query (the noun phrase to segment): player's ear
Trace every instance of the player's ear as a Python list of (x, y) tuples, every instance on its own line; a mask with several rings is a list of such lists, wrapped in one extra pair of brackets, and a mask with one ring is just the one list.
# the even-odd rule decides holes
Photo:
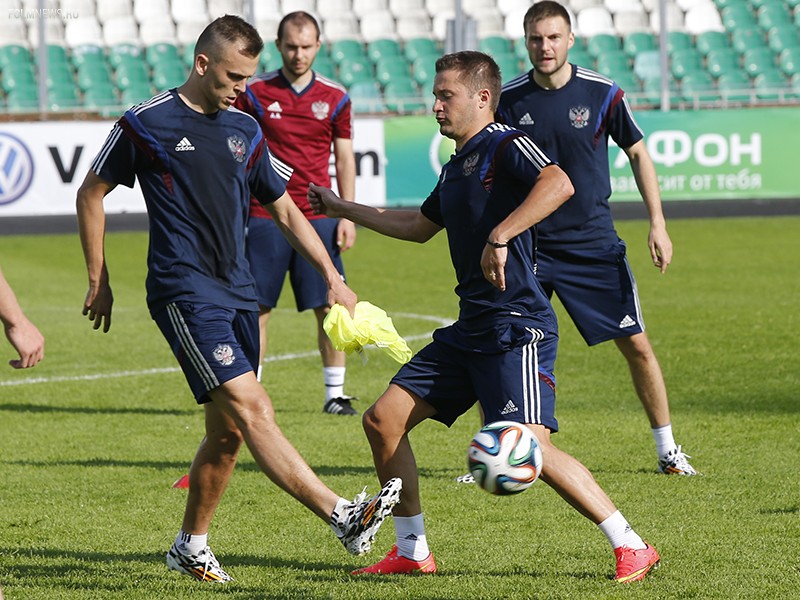
[(203, 53), (200, 53), (195, 56), (194, 67), (195, 72), (200, 76), (204, 76), (209, 67), (210, 61), (209, 56)]

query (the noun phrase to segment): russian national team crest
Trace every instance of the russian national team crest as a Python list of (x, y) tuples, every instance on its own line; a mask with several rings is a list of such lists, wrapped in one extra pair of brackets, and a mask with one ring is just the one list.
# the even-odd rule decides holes
[(480, 157), (479, 153), (474, 153), (466, 158), (464, 162), (463, 171), (464, 175), (467, 176), (471, 175), (474, 171), (478, 163)]
[(244, 161), (247, 149), (245, 141), (240, 136), (231, 136), (227, 138), (227, 143), (234, 159), (240, 163)]
[(218, 344), (213, 351), (213, 358), (223, 366), (229, 366), (234, 363), (236, 357), (230, 345), (226, 344)]
[(569, 119), (572, 126), (577, 129), (581, 129), (589, 125), (590, 113), (590, 108), (583, 106), (578, 106), (569, 108)]
[(328, 103), (323, 101), (319, 101), (312, 103), (311, 107), (313, 115), (319, 120), (323, 120), (327, 118), (330, 111), (330, 107)]

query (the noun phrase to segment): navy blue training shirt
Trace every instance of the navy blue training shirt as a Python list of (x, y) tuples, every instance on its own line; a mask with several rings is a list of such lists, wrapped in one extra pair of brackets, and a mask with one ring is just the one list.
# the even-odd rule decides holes
[(533, 80), (533, 70), (510, 81), (503, 87), (498, 114), (500, 120), (527, 133), (569, 176), (576, 194), (538, 225), (538, 244), (540, 248), (594, 246), (617, 243), (617, 238), (608, 201), (611, 194), (608, 148), (608, 137), (612, 138), (621, 149), (629, 147), (644, 137), (635, 121), (622, 89), (612, 80), (587, 69), (572, 64), (572, 77), (564, 87), (551, 90), (542, 88)]
[(257, 311), (256, 294), (244, 252), (244, 236), (251, 193), (264, 203), (273, 202), (284, 193), (291, 170), (270, 155), (260, 127), (252, 117), (234, 108), (203, 115), (186, 106), (174, 88), (128, 110), (115, 125), (90, 168), (105, 181), (132, 187), (137, 176), (146, 203), (150, 226), (150, 239), (148, 252), (147, 301), (152, 315), (175, 300), (188, 300)]
[(510, 241), (508, 248), (508, 260), (505, 268), (506, 291), (501, 292), (486, 280), (481, 269), (480, 260), (491, 230), (519, 206), (526, 198), (543, 168), (553, 163), (524, 133), (504, 125), (493, 123), (473, 137), (444, 165), (436, 187), (421, 206), (423, 215), (446, 230), (452, 262), (456, 273), (460, 312), (456, 328), (466, 332), (486, 330), (499, 324), (516, 321), (551, 332), (557, 332), (556, 319), (551, 306), (534, 275), (533, 229), (529, 229)]

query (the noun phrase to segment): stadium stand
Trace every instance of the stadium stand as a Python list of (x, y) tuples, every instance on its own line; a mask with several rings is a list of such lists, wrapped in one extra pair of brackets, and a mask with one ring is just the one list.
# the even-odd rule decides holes
[[(81, 18), (48, 19), (0, 18), (0, 106), (11, 113), (38, 109), (39, 22), (44, 22), (47, 62), (48, 108), (54, 110), (88, 109), (111, 113), (182, 81), (192, 64), (194, 40), (211, 18), (228, 13), (244, 14), (246, 0), (68, 0), (46, 0), (46, 7), (75, 11)], [(280, 17), (291, 10), (305, 10), (320, 18), (324, 43), (314, 67), (322, 74), (348, 85), (358, 112), (415, 112), (429, 110), (429, 94), (435, 60), (443, 51), (448, 21), (455, 13), (455, 0), (254, 0), (253, 20), (266, 42), (259, 67), (268, 71), (282, 65), (273, 43)], [(667, 0), (668, 80), (672, 103), (704, 107), (735, 103), (797, 103), (800, 97), (800, 0)], [(617, 80), (635, 105), (643, 108), (660, 105), (659, 0), (572, 0), (567, 3), (577, 37), (569, 60)], [(520, 22), (531, 0), (462, 0), (463, 13), (476, 20), (479, 49), (495, 56), (506, 80), (530, 68)], [(2, 0), (10, 10), (33, 8), (28, 0)]]

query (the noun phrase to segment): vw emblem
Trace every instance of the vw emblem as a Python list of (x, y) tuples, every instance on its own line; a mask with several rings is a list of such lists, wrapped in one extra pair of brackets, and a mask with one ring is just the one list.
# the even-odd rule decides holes
[(12, 203), (17, 200), (26, 193), (33, 179), (34, 165), (32, 157), (26, 146), (17, 138), (5, 132), (0, 132), (0, 205)]

